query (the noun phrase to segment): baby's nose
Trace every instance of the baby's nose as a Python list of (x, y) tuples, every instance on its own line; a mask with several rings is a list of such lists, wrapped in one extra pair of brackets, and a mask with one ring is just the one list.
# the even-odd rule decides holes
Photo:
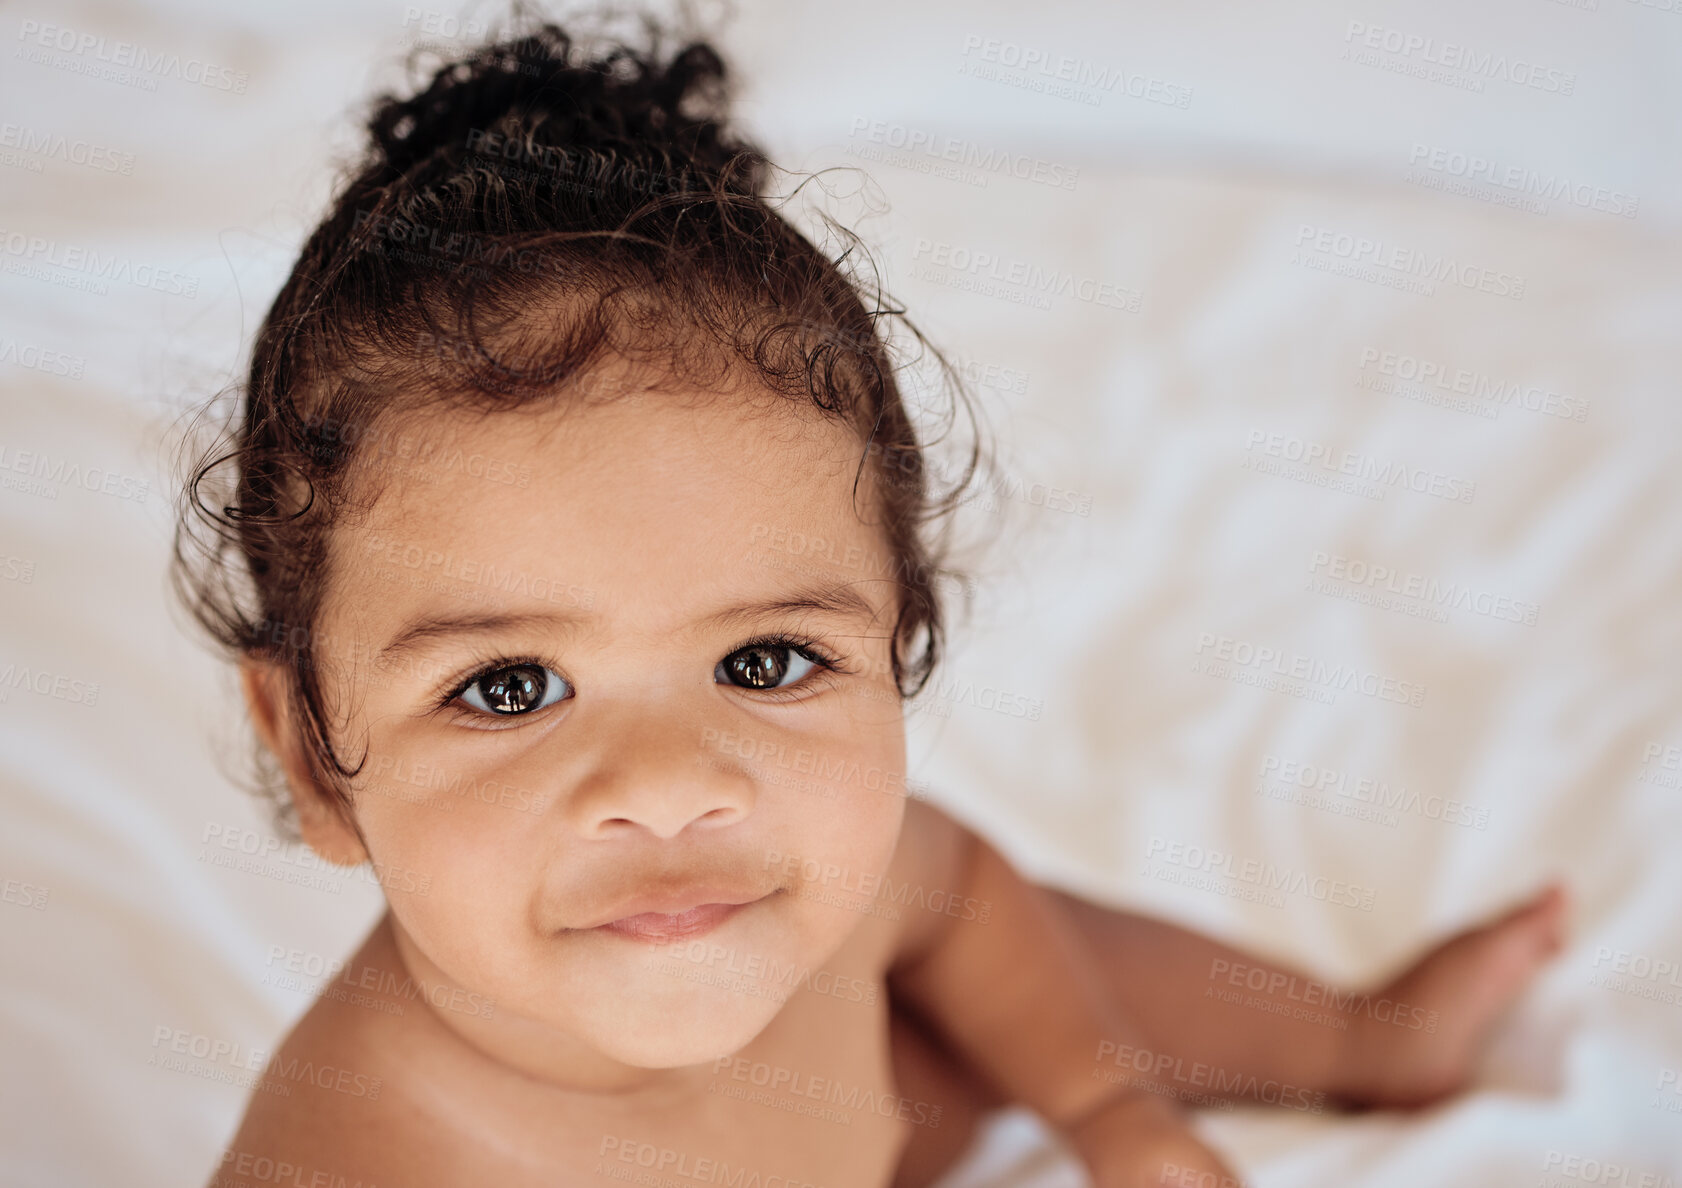
[(662, 839), (673, 838), (692, 825), (702, 827), (727, 825), (746, 817), (750, 798), (723, 790), (713, 790), (683, 783), (648, 783), (610, 798), (595, 798), (582, 814), (580, 833), (589, 838), (602, 838), (630, 828), (641, 828)]
[(584, 838), (599, 839), (638, 829), (668, 840), (694, 825), (697, 829), (726, 826), (746, 818), (755, 804), (755, 790), (751, 777), (740, 769), (707, 761), (714, 756), (698, 744), (699, 731), (676, 724), (644, 723), (609, 741), (604, 738), (591, 768), (575, 786), (566, 806), (574, 829)]

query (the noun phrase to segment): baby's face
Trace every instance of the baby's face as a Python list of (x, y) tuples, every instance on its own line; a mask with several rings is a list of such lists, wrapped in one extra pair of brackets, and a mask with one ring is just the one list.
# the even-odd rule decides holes
[(346, 691), (334, 741), (347, 764), (368, 755), (353, 792), (355, 820), (384, 884), (410, 967), (495, 1003), (493, 1020), (472, 1025), (645, 1068), (697, 1063), (740, 1048), (771, 1020), (794, 975), (818, 972), (863, 917), (807, 877), (820, 870), (878, 874), (888, 866), (903, 815), (904, 732), (889, 661), (896, 572), (877, 528), (861, 522), (852, 491), (860, 444), (844, 429), (789, 404), (720, 399), (704, 404), (649, 392), (590, 406), (423, 419), (363, 444), (384, 490), (367, 521), (337, 529), (317, 649), (332, 687)]

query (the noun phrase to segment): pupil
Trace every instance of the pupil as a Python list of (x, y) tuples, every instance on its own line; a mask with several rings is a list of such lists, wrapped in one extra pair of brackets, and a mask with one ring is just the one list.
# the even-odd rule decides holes
[(544, 671), (539, 667), (526, 665), (503, 670), (481, 680), (481, 691), (488, 706), (496, 713), (511, 714), (524, 712), (541, 702), (547, 681)]
[(732, 678), (739, 686), (757, 688), (776, 687), (786, 673), (788, 665), (785, 649), (759, 646), (741, 650), (732, 656), (729, 671)]

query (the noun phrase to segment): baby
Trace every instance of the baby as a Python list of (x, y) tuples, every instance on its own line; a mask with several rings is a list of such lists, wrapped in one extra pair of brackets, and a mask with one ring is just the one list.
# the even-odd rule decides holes
[(724, 65), (707, 44), (588, 47), (552, 25), (533, 26), (444, 66), (417, 95), (377, 103), (368, 153), (313, 234), (262, 326), (230, 442), (199, 469), (183, 507), (176, 572), (200, 619), (240, 661), (245, 698), (305, 842), (329, 863), (373, 865), (389, 910), (271, 1058), (213, 1185), (730, 1185), (745, 1188), (930, 1185), (964, 1152), (981, 1114), (1014, 1101), (1045, 1117), (1102, 1186), (1237, 1185), (1237, 1175), (1187, 1127), (1183, 1103), (1253, 1099), (1300, 1109), (1425, 1104), (1465, 1085), (1493, 1023), (1561, 941), (1558, 889), (1437, 948), (1392, 982), (1365, 995), (1336, 992), (1171, 925), (1108, 910), (1026, 882), (985, 842), (907, 789), (903, 712), (940, 657), (943, 522), (962, 492), (935, 490), (887, 348), (890, 309), (774, 208), (768, 162), (727, 123)]

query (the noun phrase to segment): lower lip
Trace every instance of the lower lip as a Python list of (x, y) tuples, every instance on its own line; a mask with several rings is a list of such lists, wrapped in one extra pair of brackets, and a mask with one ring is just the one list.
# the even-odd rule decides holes
[(679, 914), (645, 913), (619, 919), (600, 926), (597, 930), (611, 933), (629, 939), (655, 944), (662, 944), (702, 935), (713, 930), (749, 904), (703, 904)]

